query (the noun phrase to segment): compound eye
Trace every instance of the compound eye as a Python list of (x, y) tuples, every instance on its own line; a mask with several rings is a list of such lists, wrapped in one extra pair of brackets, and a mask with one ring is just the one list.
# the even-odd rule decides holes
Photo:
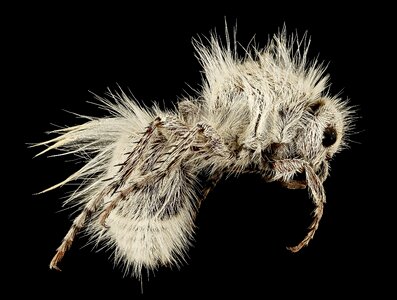
[(325, 147), (329, 147), (336, 143), (337, 137), (337, 133), (334, 127), (330, 126), (326, 127), (323, 134), (322, 145)]

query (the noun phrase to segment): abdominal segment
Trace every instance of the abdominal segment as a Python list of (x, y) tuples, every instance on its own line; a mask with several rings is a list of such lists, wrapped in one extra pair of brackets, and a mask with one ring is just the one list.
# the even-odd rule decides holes
[(101, 225), (99, 219), (94, 222), (92, 227), (98, 237), (114, 249), (115, 263), (123, 263), (127, 273), (132, 273), (133, 276), (140, 277), (143, 269), (153, 270), (163, 265), (169, 266), (178, 264), (183, 261), (186, 252), (193, 238), (194, 230), (194, 223), (197, 207), (197, 198), (193, 180), (183, 168), (178, 168), (169, 173), (161, 179), (151, 184), (134, 191), (119, 203), (111, 212), (106, 220), (106, 228)]

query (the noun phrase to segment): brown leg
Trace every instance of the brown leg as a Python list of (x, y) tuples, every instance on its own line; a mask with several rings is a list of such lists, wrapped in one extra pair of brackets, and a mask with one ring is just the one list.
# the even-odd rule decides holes
[(324, 205), (325, 201), (326, 201), (324, 189), (322, 183), (319, 178), (309, 164), (306, 163), (305, 166), (306, 175), (309, 191), (316, 207), (313, 212), (313, 220), (311, 224), (308, 229), (308, 232), (303, 240), (296, 246), (286, 248), (293, 252), (297, 252), (307, 245), (314, 236), (315, 233), (319, 226), (319, 223), (323, 215)]
[(54, 269), (60, 271), (62, 270), (57, 266), (62, 259), (64, 255), (70, 248), (78, 232), (83, 228), (86, 221), (97, 209), (101, 200), (103, 199), (104, 193), (101, 193), (100, 195), (94, 198), (88, 202), (81, 213), (75, 218), (71, 227), (63, 239), (61, 245), (57, 248), (56, 253), (50, 263), (50, 269)]

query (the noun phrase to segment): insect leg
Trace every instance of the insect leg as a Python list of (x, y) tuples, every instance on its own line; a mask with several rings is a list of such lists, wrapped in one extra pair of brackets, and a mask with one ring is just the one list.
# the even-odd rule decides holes
[(117, 191), (119, 187), (123, 185), (128, 177), (132, 174), (131, 173), (139, 162), (150, 140), (150, 138), (156, 129), (161, 123), (160, 117), (156, 117), (146, 128), (146, 129), (133, 151), (129, 154), (127, 158), (123, 164), (119, 172), (120, 176), (117, 180), (113, 183), (115, 187), (114, 190)]
[(291, 247), (287, 247), (291, 252), (297, 252), (303, 248), (303, 247), (308, 245), (309, 241), (313, 238), (316, 231), (318, 229), (319, 223), (322, 217), (324, 208), (324, 204), (326, 200), (324, 189), (321, 181), (312, 168), (307, 163), (305, 167), (306, 176), (310, 193), (312, 198), (315, 205), (315, 208), (313, 212), (313, 220), (308, 229), (308, 231), (304, 239), (296, 246)]
[(276, 179), (280, 178), (287, 177), (297, 172), (304, 170), (305, 172), (308, 189), (313, 202), (315, 206), (313, 213), (313, 220), (308, 229), (308, 231), (304, 239), (296, 246), (286, 248), (293, 252), (297, 252), (303, 248), (303, 247), (308, 245), (309, 241), (313, 238), (323, 214), (324, 206), (326, 199), (324, 188), (321, 180), (316, 174), (310, 164), (303, 160), (297, 159), (285, 159), (283, 160), (277, 160), (273, 162), (274, 171), (275, 169), (278, 174)]
[[(100, 216), (100, 223), (105, 226), (106, 220), (111, 212), (117, 205), (123, 199), (136, 188), (140, 188), (147, 185), (155, 182), (163, 178), (174, 168), (178, 167), (185, 158), (188, 153), (190, 153), (192, 144), (195, 142), (196, 137), (200, 134), (205, 137), (206, 143), (202, 147), (208, 146), (215, 154), (224, 156), (229, 152), (219, 136), (212, 127), (204, 123), (199, 123), (190, 129), (181, 121), (172, 117), (170, 117), (161, 122), (154, 123), (149, 126), (145, 137), (142, 138), (139, 144), (138, 143), (140, 155), (135, 155), (135, 150), (130, 155), (120, 172), (122, 172), (121, 178), (116, 184), (114, 192), (119, 194), (111, 200)], [(158, 162), (151, 171), (130, 182), (128, 187), (124, 189), (120, 188), (131, 178), (132, 168), (141, 163), (140, 159), (145, 148), (143, 144), (148, 142), (150, 136), (155, 128), (154, 125), (170, 131), (173, 135), (169, 144), (165, 149), (169, 149), (159, 158)], [(205, 192), (205, 196), (209, 193), (210, 189)], [(132, 157), (135, 161), (131, 162)]]
[[(146, 129), (133, 151), (129, 154), (127, 158), (121, 167), (118, 178), (110, 185), (112, 191), (113, 189), (113, 194), (119, 190), (125, 183), (130, 176), (132, 172), (139, 162), (146, 148), (149, 143), (150, 139), (157, 127), (161, 125), (161, 121), (160, 117), (156, 117), (146, 128)], [(106, 226), (105, 222), (111, 211), (115, 208), (117, 204), (124, 196), (125, 192), (122, 192), (110, 202), (101, 214), (100, 218), (100, 222), (105, 228)]]
[[(106, 227), (106, 220), (111, 212), (123, 198), (125, 198), (133, 189), (137, 187), (137, 183), (136, 182), (129, 186), (125, 189), (121, 189), (129, 179), (136, 166), (142, 162), (142, 158), (153, 134), (158, 127), (164, 127), (169, 130), (170, 130), (178, 136), (185, 135), (189, 132), (188, 128), (177, 119), (172, 117), (167, 117), (165, 121), (161, 121), (160, 117), (156, 117), (148, 126), (134, 149), (123, 163), (116, 180), (111, 184), (113, 192), (112, 197), (115, 193), (119, 194), (111, 200), (100, 216), (100, 224)], [(152, 177), (149, 172), (148, 176), (141, 176), (143, 177), (140, 181), (148, 177)]]
[[(175, 141), (169, 144), (167, 148), (172, 149), (168, 152), (164, 153), (164, 156), (153, 170), (153, 171), (143, 176), (140, 181), (143, 184), (153, 179), (157, 179), (162, 177), (172, 168), (179, 165), (186, 157), (193, 152), (191, 149), (193, 144), (201, 148), (209, 147), (208, 156), (219, 155), (227, 158), (230, 154), (229, 151), (216, 131), (209, 125), (201, 122), (189, 130), (182, 125), (179, 127), (174, 127), (177, 123), (175, 122), (169, 123), (165, 120), (162, 127), (179, 133)], [(196, 140), (199, 135), (201, 135), (205, 138), (205, 142), (197, 142)]]
[(89, 201), (87, 203), (80, 214), (75, 218), (72, 225), (66, 235), (65, 235), (61, 244), (57, 249), (55, 254), (50, 263), (50, 269), (55, 269), (61, 272), (61, 270), (57, 265), (62, 259), (65, 254), (70, 248), (78, 232), (83, 228), (86, 221), (97, 209), (105, 193), (103, 192), (96, 197), (94, 197)]

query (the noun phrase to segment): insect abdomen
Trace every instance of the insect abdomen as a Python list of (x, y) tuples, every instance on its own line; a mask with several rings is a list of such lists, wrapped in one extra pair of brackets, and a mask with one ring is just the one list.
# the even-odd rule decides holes
[(117, 206), (109, 215), (106, 220), (106, 228), (104, 228), (99, 219), (93, 222), (92, 228), (100, 239), (104, 239), (115, 250), (114, 254), (116, 262), (124, 264), (126, 271), (131, 271), (135, 276), (140, 277), (143, 268), (151, 270), (163, 265), (174, 265), (183, 259), (194, 233), (194, 221), (196, 214), (196, 204), (197, 198), (191, 177), (182, 168), (178, 168), (166, 175), (163, 179), (134, 191)]

